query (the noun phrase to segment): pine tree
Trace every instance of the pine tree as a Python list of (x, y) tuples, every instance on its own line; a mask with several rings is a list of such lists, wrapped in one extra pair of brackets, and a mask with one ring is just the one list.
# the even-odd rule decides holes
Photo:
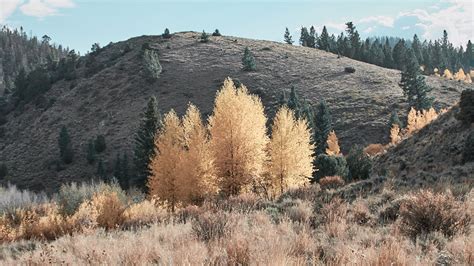
[(415, 34), (413, 38), (412, 45), (412, 49), (417, 59), (417, 61), (420, 65), (421, 64), (424, 62), (423, 57), (422, 50), (422, 46), (420, 41), (417, 35)]
[(297, 118), (300, 118), (302, 114), (301, 105), (296, 89), (294, 86), (292, 86), (287, 104), (288, 108), (292, 110)]
[(62, 126), (59, 136), (58, 142), (59, 144), (60, 153), (60, 157), (63, 163), (68, 164), (72, 163), (73, 159), (73, 154), (72, 145), (68, 131), (66, 127)]
[(121, 179), (122, 173), (122, 165), (120, 153), (119, 155), (117, 152), (116, 157), (114, 164), (114, 170), (113, 174), (116, 179), (119, 180)]
[(95, 162), (96, 158), (96, 150), (94, 146), (94, 142), (91, 138), (91, 140), (89, 140), (87, 147), (87, 153), (86, 157), (87, 161), (89, 164), (93, 164)]
[(146, 109), (142, 115), (142, 116), (138, 130), (135, 136), (134, 160), (135, 170), (134, 178), (131, 183), (141, 189), (145, 189), (146, 181), (148, 177), (151, 173), (148, 167), (150, 163), (151, 158), (153, 158), (156, 152), (154, 143), (155, 139), (155, 136), (159, 130), (160, 120), (160, 116), (157, 105), (157, 101), (155, 97), (151, 97), (148, 102)]
[(288, 100), (285, 90), (282, 90), (278, 104), (279, 107), (283, 107), (281, 106), (286, 105), (288, 104)]
[(170, 32), (168, 28), (167, 27), (164, 31), (164, 33), (162, 35), (163, 38), (167, 39), (171, 38), (171, 36)]
[(0, 166), (0, 180), (5, 178), (6, 176), (7, 178), (8, 173), (8, 169), (6, 164), (5, 163), (1, 163)]
[(309, 45), (309, 40), (310, 36), (307, 28), (302, 26), (300, 35), (300, 39), (299, 41), (301, 46), (308, 47)]
[(269, 155), (270, 159), (269, 170), (273, 186), (280, 194), (289, 188), (302, 186), (307, 183), (308, 179), (312, 174), (312, 160), (313, 146), (311, 143), (311, 134), (306, 122), (304, 119), (296, 119), (293, 112), (286, 107), (281, 107), (277, 113), (273, 121), (272, 132), (272, 137), (268, 147)]
[(266, 119), (263, 106), (259, 98), (249, 94), (247, 88), (243, 85), (237, 89), (231, 79), (226, 79), (222, 88), (217, 94), (213, 113), (209, 120), (209, 130), (211, 138), (210, 142), (214, 157), (218, 176), (222, 179), (220, 183), (220, 188), (223, 193), (229, 195), (234, 195), (244, 191), (248, 191), (252, 186), (261, 176), (263, 172), (263, 166), (266, 159), (266, 155), (265, 151), (268, 140), (266, 134)]
[(149, 194), (156, 197), (167, 204), (172, 212), (174, 212), (177, 204), (183, 199), (183, 188), (179, 186), (179, 179), (182, 178), (182, 174), (181, 163), (183, 159), (183, 150), (182, 146), (183, 130), (181, 122), (179, 118), (173, 110), (172, 110), (164, 116), (163, 122), (161, 127), (162, 129), (155, 141), (155, 150), (160, 151), (152, 159), (150, 163), (151, 174), (148, 180), (148, 185)]
[(317, 107), (317, 111), (316, 112), (314, 126), (315, 124), (314, 133), (314, 139), (316, 146), (316, 154), (322, 154), (326, 151), (327, 145), (326, 141), (330, 132), (333, 130), (332, 122), (332, 118), (327, 105), (323, 99)]
[(119, 180), (119, 182), (122, 188), (124, 189), (128, 189), (129, 187), (129, 180), (130, 176), (129, 169), (129, 164), (128, 155), (125, 153), (124, 153), (121, 160), (121, 166), (122, 164), (121, 171), (121, 176)]
[(330, 42), (329, 35), (327, 31), (326, 26), (323, 26), (323, 29), (320, 37), (318, 40), (318, 48), (322, 50), (329, 51), (330, 47)]
[(406, 46), (405, 41), (406, 40), (402, 39), (397, 42), (393, 49), (393, 58), (395, 65), (396, 69), (403, 70), (404, 70), (407, 62), (407, 50)]
[(403, 128), (403, 125), (399, 118), (398, 113), (399, 112), (395, 109), (396, 110), (392, 110), (390, 118), (388, 123), (388, 127), (392, 127), (395, 124), (399, 126), (399, 128)]
[(187, 203), (197, 204), (201, 203), (204, 199), (215, 195), (218, 190), (217, 178), (213, 155), (210, 149), (209, 138), (207, 130), (202, 121), (200, 113), (197, 107), (193, 105), (189, 105), (182, 122), (184, 131), (183, 140), (184, 149), (185, 149), (182, 168), (183, 174), (183, 178), (179, 179), (178, 185), (183, 189), (183, 201)]
[(427, 94), (431, 91), (431, 88), (426, 85), (424, 77), (420, 73), (420, 69), (413, 51), (409, 48), (407, 55), (408, 60), (406, 65), (406, 69), (401, 75), (401, 79), (400, 86), (404, 92), (405, 96), (406, 96), (410, 107), (413, 107), (418, 110), (427, 110), (431, 108), (434, 99)]
[[(471, 41), (469, 40), (467, 44), (465, 52), (464, 51), (464, 56), (463, 61), (465, 66), (467, 70), (470, 70), (470, 68), (474, 68), (474, 48)], [(473, 76), (472, 78), (474, 78)]]
[(252, 53), (247, 46), (246, 48), (245, 46), (244, 54), (242, 59), (243, 69), (245, 71), (255, 71), (256, 69), (256, 64), (255, 59)]
[(346, 159), (342, 156), (330, 156), (326, 154), (319, 154), (315, 159), (315, 164), (317, 171), (315, 171), (311, 180), (311, 183), (319, 182), (320, 179), (327, 176), (339, 176), (346, 179), (348, 173), (348, 169)]
[(209, 42), (209, 36), (203, 29), (203, 31), (200, 37), (200, 41), (201, 43), (205, 43)]
[(327, 138), (326, 145), (327, 143), (326, 153), (327, 155), (332, 156), (339, 156), (340, 154), (340, 148), (338, 143), (338, 139), (336, 135), (334, 130), (332, 130), (329, 134)]
[(384, 58), (383, 63), (384, 67), (391, 68), (395, 67), (394, 66), (394, 62), (392, 54), (392, 49), (390, 45), (389, 40), (387, 37), (385, 43), (383, 47)]
[(317, 34), (316, 34), (314, 26), (311, 26), (310, 29), (309, 35), (307, 43), (308, 45), (306, 46), (313, 48), (317, 47), (316, 46), (317, 38)]
[(97, 153), (101, 153), (105, 151), (106, 147), (106, 143), (105, 136), (101, 135), (98, 135), (95, 140), (94, 142), (94, 146)]
[(292, 39), (292, 37), (290, 33), (288, 28), (286, 28), (284, 36), (284, 42), (291, 45), (295, 42)]
[(349, 49), (347, 54), (346, 52), (346, 56), (357, 59), (359, 58), (359, 54), (358, 53), (360, 45), (360, 37), (358, 32), (356, 29), (355, 25), (351, 22), (347, 22), (346, 25), (346, 31), (348, 34), (350, 46), (348, 47)]

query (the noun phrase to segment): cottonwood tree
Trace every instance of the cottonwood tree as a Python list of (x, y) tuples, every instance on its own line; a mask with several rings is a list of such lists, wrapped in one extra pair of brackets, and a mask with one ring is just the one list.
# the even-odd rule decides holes
[(191, 104), (188, 108), (182, 122), (183, 126), (183, 138), (184, 154), (182, 170), (182, 177), (178, 183), (183, 190), (183, 202), (196, 204), (202, 202), (205, 198), (216, 194), (218, 190), (217, 183), (217, 178), (213, 155), (210, 148), (209, 137), (207, 130), (202, 121), (200, 112), (197, 107)]
[(237, 89), (230, 78), (226, 79), (222, 88), (217, 94), (213, 113), (209, 120), (209, 130), (211, 138), (210, 142), (215, 162), (217, 173), (221, 179), (220, 184), (220, 188), (224, 194), (233, 195), (250, 190), (253, 184), (258, 181), (264, 169), (264, 163), (267, 157), (265, 150), (268, 142), (268, 138), (266, 134), (266, 118), (264, 114), (264, 109), (260, 99), (256, 96), (250, 95), (246, 87), (242, 85)]
[[(155, 150), (158, 151), (155, 156), (151, 158), (150, 166), (151, 174), (148, 180), (148, 184), (149, 194), (168, 204), (171, 211), (174, 212), (177, 205), (183, 196), (182, 189), (179, 182), (182, 174), (182, 169), (183, 151), (182, 146), (183, 130), (181, 122), (179, 118), (173, 110), (165, 115), (160, 133), (155, 140)], [(188, 184), (189, 186), (193, 184)]]
[(269, 143), (268, 150), (270, 159), (269, 172), (271, 179), (271, 183), (276, 190), (281, 194), (289, 188), (302, 186), (308, 182), (308, 178), (312, 176), (312, 155), (314, 147), (311, 143), (311, 135), (310, 130), (307, 125), (306, 120), (295, 118), (294, 112), (286, 107), (282, 107), (277, 113), (273, 121), (271, 141)]

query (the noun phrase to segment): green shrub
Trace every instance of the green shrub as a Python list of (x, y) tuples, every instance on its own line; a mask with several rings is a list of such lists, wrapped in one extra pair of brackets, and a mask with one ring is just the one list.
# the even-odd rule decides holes
[(320, 179), (327, 176), (340, 176), (346, 178), (348, 174), (348, 169), (346, 159), (342, 156), (330, 156), (326, 154), (321, 154), (317, 156), (315, 163), (318, 170), (315, 173), (312, 182), (319, 182)]
[(217, 29), (213, 32), (212, 36), (222, 36), (218, 29)]
[(350, 151), (346, 159), (349, 172), (348, 176), (347, 181), (350, 181), (360, 179), (368, 179), (370, 175), (372, 168), (372, 162), (369, 156), (364, 153), (363, 149), (359, 146), (354, 146)]
[(466, 139), (464, 147), (463, 156), (463, 161), (464, 163), (474, 161), (474, 131), (471, 131), (467, 138)]
[(462, 91), (461, 97), (459, 105), (460, 107), (460, 111), (457, 117), (460, 120), (464, 122), (462, 123), (469, 124), (474, 122), (474, 90), (470, 89), (467, 89)]
[(203, 29), (203, 31), (200, 37), (200, 41), (201, 43), (205, 43), (209, 42), (209, 36)]

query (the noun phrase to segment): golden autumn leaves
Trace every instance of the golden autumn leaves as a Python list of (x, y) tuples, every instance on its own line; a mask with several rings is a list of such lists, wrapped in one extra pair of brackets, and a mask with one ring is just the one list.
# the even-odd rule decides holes
[(217, 93), (213, 113), (208, 120), (208, 126), (204, 125), (199, 110), (194, 105), (190, 104), (186, 113), (181, 120), (173, 110), (165, 115), (160, 132), (155, 140), (156, 155), (149, 166), (153, 173), (149, 178), (148, 186), (151, 195), (167, 202), (173, 210), (177, 204), (199, 203), (206, 198), (217, 194), (230, 195), (253, 191), (273, 196), (282, 193), (289, 188), (304, 185), (312, 174), (313, 148), (310, 131), (305, 120), (295, 118), (293, 111), (283, 106), (277, 113), (272, 125), (272, 137), (268, 137), (266, 125), (267, 120), (263, 105), (258, 97), (249, 93), (245, 86), (236, 88), (231, 79), (226, 79), (221, 90)]

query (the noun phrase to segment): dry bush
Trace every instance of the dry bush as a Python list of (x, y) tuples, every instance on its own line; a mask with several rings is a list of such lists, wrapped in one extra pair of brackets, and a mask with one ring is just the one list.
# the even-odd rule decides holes
[[(341, 237), (345, 232), (348, 226), (347, 225), (346, 217), (347, 215), (348, 207), (346, 202), (339, 198), (334, 198), (328, 203), (323, 205), (321, 209), (319, 214), (321, 220), (319, 222), (323, 225), (326, 232), (329, 237)], [(317, 217), (319, 215), (316, 212)]]
[(334, 189), (343, 186), (345, 183), (344, 179), (342, 177), (338, 176), (328, 176), (320, 179), (319, 182), (321, 189)]
[(248, 239), (243, 236), (239, 235), (235, 235), (226, 243), (227, 265), (250, 265), (251, 261), (250, 256), (251, 256), (250, 251)]
[(369, 209), (366, 202), (360, 200), (352, 204), (351, 213), (352, 213), (351, 220), (356, 223), (360, 225), (372, 225), (373, 223), (374, 218)]
[(16, 210), (21, 209), (29, 208), (36, 205), (41, 204), (47, 203), (50, 201), (45, 194), (38, 194), (25, 190), (19, 190), (15, 185), (10, 185), (5, 188), (0, 186), (0, 215), (5, 214), (13, 214)]
[(98, 225), (107, 229), (112, 229), (117, 227), (121, 225), (125, 219), (124, 215), (125, 207), (123, 203), (120, 200), (116, 192), (110, 193), (103, 193), (97, 194), (92, 198), (91, 203), (92, 207), (98, 212), (97, 221)]
[(8, 215), (4, 215), (0, 220), (0, 229), (2, 233), (0, 237), (1, 241), (13, 241), (21, 239), (28, 239), (51, 240), (55, 239), (71, 231), (70, 228), (64, 217), (60, 215), (59, 210), (56, 204), (47, 203), (34, 206), (29, 208), (21, 209), (17, 209), (14, 214)]
[(183, 223), (187, 223), (187, 222), (197, 218), (200, 214), (204, 212), (203, 208), (193, 205), (190, 205), (178, 210), (177, 214), (178, 222)]
[(224, 201), (219, 202), (220, 208), (226, 211), (231, 212), (248, 213), (261, 207), (263, 202), (262, 198), (255, 194), (251, 193), (246, 193), (230, 197)]
[(124, 227), (141, 226), (149, 224), (156, 223), (163, 221), (167, 216), (167, 211), (157, 206), (156, 202), (153, 200), (145, 200), (138, 203), (133, 204), (126, 209), (123, 214), (124, 219), (123, 223)]
[(392, 266), (401, 265), (410, 265), (410, 259), (406, 251), (403, 247), (403, 243), (400, 243), (400, 240), (392, 237), (383, 242), (376, 252), (369, 254), (367, 261), (367, 265), (394, 265)]
[(407, 121), (407, 126), (405, 130), (404, 131), (404, 137), (408, 137), (412, 135), (416, 132), (420, 130), (429, 124), (433, 121), (437, 119), (439, 115), (447, 111), (445, 110), (440, 110), (440, 113), (437, 113), (435, 109), (431, 108), (427, 110), (418, 111), (413, 108), (411, 108), (408, 114)]
[(398, 144), (401, 140), (400, 132), (400, 128), (398, 124), (393, 124), (390, 130), (390, 145), (394, 145)]
[(197, 216), (195, 220), (191, 221), (193, 231), (199, 239), (203, 241), (208, 242), (212, 240), (217, 240), (230, 232), (231, 228), (231, 221), (229, 216), (230, 215), (222, 211), (212, 212), (207, 211)]
[(313, 214), (313, 207), (311, 203), (312, 202), (297, 200), (296, 204), (288, 208), (286, 211), (287, 216), (289, 217), (292, 222), (303, 224), (307, 224), (309, 221)]
[(443, 74), (443, 78), (445, 78), (451, 80), (454, 78), (451, 72), (447, 69), (445, 69)]
[(315, 184), (307, 186), (298, 188), (294, 188), (290, 189), (280, 196), (276, 201), (281, 202), (285, 199), (291, 199), (293, 200), (298, 199), (310, 201), (314, 201), (314, 200), (320, 191), (321, 190), (319, 184)]
[(408, 199), (404, 201), (400, 208), (400, 231), (413, 239), (420, 235), (438, 231), (449, 237), (453, 236), (460, 233), (466, 232), (469, 226), (471, 217), (466, 211), (466, 204), (456, 200), (450, 193), (434, 193), (428, 190), (422, 190), (411, 195)]
[(386, 150), (385, 149), (384, 145), (378, 143), (376, 144), (371, 144), (364, 148), (364, 153), (368, 155), (369, 156), (376, 156), (385, 153)]

